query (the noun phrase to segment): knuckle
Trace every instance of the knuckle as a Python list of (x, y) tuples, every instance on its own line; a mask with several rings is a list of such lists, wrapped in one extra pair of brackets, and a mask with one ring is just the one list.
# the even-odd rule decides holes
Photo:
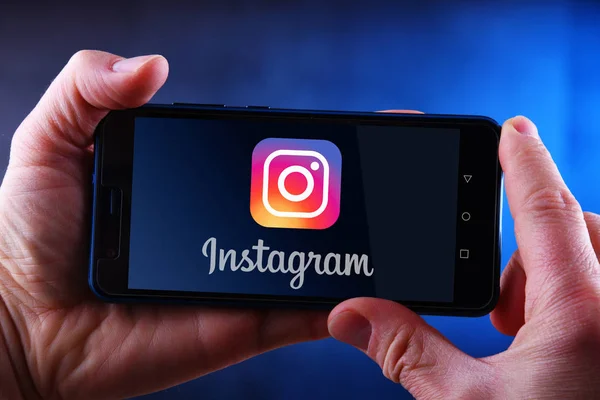
[(590, 293), (585, 294), (579, 293), (574, 300), (567, 304), (560, 310), (563, 317), (559, 321), (554, 329), (550, 329), (550, 334), (553, 341), (557, 343), (555, 350), (558, 354), (563, 353), (575, 354), (581, 357), (592, 352), (595, 356), (600, 350), (600, 322), (597, 318), (598, 309), (600, 302), (597, 296)]
[[(73, 55), (69, 61), (67, 69), (71, 79), (66, 80), (68, 87), (66, 92), (70, 94), (69, 103), (76, 108), (81, 108), (82, 105), (88, 104), (96, 108), (107, 109), (114, 109), (121, 108), (130, 101), (126, 92), (114, 87), (107, 75), (103, 71), (108, 69), (110, 64), (118, 59), (110, 54), (94, 50), (80, 50)], [(84, 124), (81, 126), (77, 127), (87, 131), (95, 127)]]
[(92, 50), (79, 50), (71, 56), (70, 60), (69, 60), (68, 64), (72, 65), (76, 65), (76, 66), (85, 64), (88, 61), (93, 57), (94, 51)]
[(87, 113), (87, 105), (97, 106), (98, 100), (106, 96), (106, 84), (103, 80), (103, 74), (99, 72), (102, 67), (102, 61), (99, 57), (100, 52), (93, 50), (80, 50), (72, 56), (63, 72), (66, 76), (60, 81), (59, 94), (52, 103), (53, 111), (52, 115), (56, 116), (56, 126), (66, 133), (69, 141), (75, 140), (74, 144), (79, 147), (83, 144), (78, 142), (81, 137), (80, 132), (91, 132), (95, 127)]
[(596, 239), (600, 240), (600, 215), (590, 212), (585, 212), (583, 213), (589, 232), (592, 239)]
[(590, 238), (593, 248), (596, 254), (597, 261), (600, 262), (600, 215), (595, 214), (590, 212), (584, 212), (584, 217)]
[[(560, 322), (565, 315), (569, 315), (569, 324), (573, 327), (580, 322), (593, 315), (597, 315), (600, 304), (600, 273), (598, 264), (591, 254), (585, 251), (578, 251), (569, 255), (559, 254), (544, 261), (542, 265), (545, 270), (543, 278), (535, 284), (539, 288), (537, 294), (531, 301), (531, 308), (537, 312), (546, 312), (550, 309), (554, 310), (558, 320), (558, 325), (562, 326)], [(565, 332), (578, 330), (568, 329)]]
[[(527, 213), (547, 215), (551, 217), (558, 216), (562, 217), (575, 216), (580, 220), (582, 215), (582, 210), (576, 199), (567, 187), (562, 183), (553, 181), (536, 185), (526, 196), (522, 204), (522, 209)], [(535, 177), (540, 174), (540, 170), (543, 170), (545, 176), (553, 176), (559, 174), (549, 152), (540, 140), (525, 146), (519, 151), (516, 157), (520, 159), (520, 173), (524, 176), (531, 177)]]
[(597, 214), (592, 212), (586, 211), (582, 214), (584, 214), (586, 221), (588, 221), (592, 223), (600, 224), (600, 215)]
[(402, 324), (397, 330), (386, 352), (382, 369), (385, 376), (393, 382), (406, 385), (409, 380), (418, 379), (417, 372), (431, 367), (424, 362), (424, 352), (425, 354), (423, 332), (407, 324)]
[(570, 191), (565, 187), (544, 186), (537, 188), (527, 195), (522, 208), (524, 212), (534, 217), (545, 218), (555, 220), (573, 219), (578, 221), (582, 216), (582, 210), (578, 202)]

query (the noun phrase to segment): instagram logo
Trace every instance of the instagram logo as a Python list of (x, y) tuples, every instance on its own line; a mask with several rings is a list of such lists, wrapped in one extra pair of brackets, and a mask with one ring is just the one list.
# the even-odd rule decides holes
[(254, 149), (252, 156), (251, 188), (250, 209), (253, 219), (261, 226), (279, 228), (320, 229), (330, 228), (337, 220), (340, 212), (341, 170), (341, 154), (337, 146), (326, 140), (267, 138), (258, 143)]

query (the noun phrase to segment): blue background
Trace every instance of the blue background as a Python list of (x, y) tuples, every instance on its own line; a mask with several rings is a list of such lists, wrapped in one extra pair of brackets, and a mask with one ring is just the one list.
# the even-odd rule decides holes
[[(453, 281), (456, 246), (458, 159), (460, 134), (459, 130), (379, 126), (293, 121), (212, 120), (173, 118), (137, 118), (135, 122), (129, 257), (129, 289), (140, 289), (319, 297), (333, 299), (374, 296), (397, 300), (440, 302), (453, 302)], [(250, 211), (250, 173), (253, 150), (258, 143), (269, 137), (328, 140), (341, 155), (341, 176), (340, 216), (333, 226), (322, 230), (264, 228), (253, 220)], [(256, 251), (251, 249), (260, 238), (270, 250), (263, 252), (261, 267), (266, 265), (270, 251), (283, 251), (288, 256), (295, 251), (321, 255), (320, 271), (324, 270), (326, 255), (332, 253), (369, 256), (369, 268), (375, 271), (372, 277), (354, 273), (349, 276), (317, 275), (314, 260), (304, 274), (303, 285), (298, 289), (290, 288), (291, 274), (251, 271), (232, 271), (230, 267), (209, 274), (210, 254), (203, 252), (204, 243), (211, 237), (216, 238), (216, 249), (237, 251), (235, 264), (240, 263), (242, 250), (248, 249), (251, 260), (257, 261)], [(331, 154), (318, 147), (310, 147), (331, 160)], [(435, 227), (438, 240), (433, 243), (431, 227)], [(490, 157), (490, 164), (495, 167), (496, 158)]]
[[(517, 114), (525, 114), (536, 122), (567, 183), (586, 210), (600, 211), (600, 5), (591, 1), (517, 1), (487, 2), (471, 0), (443, 1), (306, 1), (302, 2), (266, 1), (179, 2), (170, 4), (156, 0), (121, 2), (110, 0), (99, 2), (3, 2), (0, 15), (0, 158), (6, 166), (11, 135), (70, 56), (81, 48), (97, 48), (128, 56), (162, 52), (171, 63), (171, 77), (154, 101), (161, 102), (181, 101), (238, 104), (261, 104), (291, 108), (366, 110), (409, 108), (430, 112), (484, 114), (501, 121)], [(152, 399), (200, 398), (207, 399), (330, 399), (397, 399), (410, 398), (402, 388), (385, 380), (378, 367), (359, 352), (332, 339), (280, 349), (147, 398)], [(426, 318), (460, 348), (477, 357), (505, 350), (512, 340), (496, 332), (487, 319), (439, 318)], [(505, 206), (503, 258), (505, 262), (515, 248), (512, 220)]]

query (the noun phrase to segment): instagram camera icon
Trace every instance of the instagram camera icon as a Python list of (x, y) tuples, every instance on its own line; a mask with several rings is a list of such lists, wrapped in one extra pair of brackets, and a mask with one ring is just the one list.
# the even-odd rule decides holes
[(275, 228), (318, 229), (328, 229), (338, 220), (340, 210), (341, 174), (341, 152), (334, 143), (325, 140), (268, 138), (258, 143), (254, 149), (252, 158), (250, 211), (254, 220), (261, 226)]

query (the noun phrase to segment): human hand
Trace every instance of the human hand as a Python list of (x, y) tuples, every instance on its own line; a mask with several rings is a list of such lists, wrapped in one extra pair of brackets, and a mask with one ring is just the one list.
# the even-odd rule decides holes
[(383, 300), (363, 298), (349, 300), (337, 306), (329, 316), (329, 329), (332, 336), (360, 349), (380, 365), (386, 377), (403, 385), (416, 399), (465, 399), (578, 398), (587, 399), (600, 397), (600, 215), (582, 212), (580, 206), (563, 181), (555, 164), (541, 140), (533, 123), (524, 117), (514, 117), (503, 125), (499, 154), (504, 173), (506, 192), (514, 221), (518, 249), (513, 255), (502, 276), (500, 301), (491, 316), (494, 325), (501, 333), (517, 336), (506, 351), (490, 357), (475, 359), (460, 351), (420, 317), (399, 304)]
[(175, 385), (275, 348), (297, 342), (327, 337), (326, 313), (281, 311), (225, 310), (191, 307), (113, 305), (100, 302), (89, 292), (86, 279), (92, 158), (92, 132), (109, 110), (136, 107), (146, 103), (165, 82), (169, 66), (164, 58), (155, 56), (125, 60), (112, 54), (84, 50), (76, 54), (52, 83), (37, 105), (20, 126), (13, 137), (9, 165), (0, 190), (0, 398), (51, 398), (104, 399), (130, 397)]

